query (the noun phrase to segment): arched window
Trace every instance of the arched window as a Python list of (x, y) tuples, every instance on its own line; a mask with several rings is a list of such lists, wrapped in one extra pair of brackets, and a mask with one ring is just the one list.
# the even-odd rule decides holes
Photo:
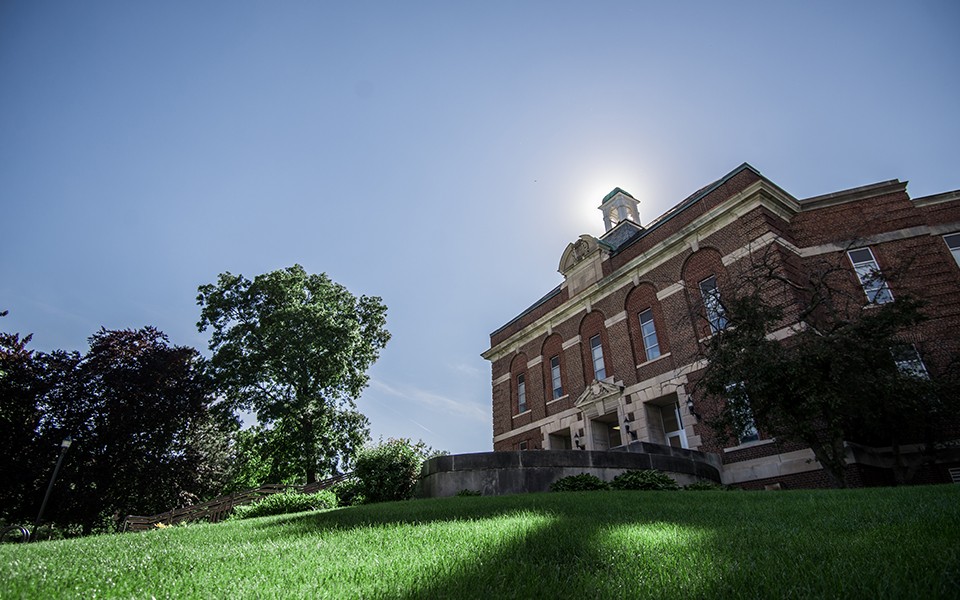
[(513, 358), (511, 365), (511, 392), (514, 414), (520, 414), (528, 411), (527, 394), (527, 359), (525, 354), (521, 353)]
[(583, 351), (584, 371), (585, 381), (602, 380), (612, 375), (609, 351), (609, 343), (606, 332), (604, 315), (598, 311), (593, 311), (582, 320), (580, 329), (581, 345)]
[(564, 381), (566, 377), (565, 368), (565, 361), (563, 356), (562, 339), (556, 332), (544, 341), (541, 352), (543, 368), (543, 378), (545, 394), (547, 401), (557, 400), (565, 395), (565, 388)]
[(629, 329), (632, 342), (635, 360), (638, 365), (658, 358), (669, 353), (669, 342), (661, 307), (656, 294), (656, 289), (651, 283), (641, 283), (630, 292), (625, 303), (625, 309), (629, 319)]

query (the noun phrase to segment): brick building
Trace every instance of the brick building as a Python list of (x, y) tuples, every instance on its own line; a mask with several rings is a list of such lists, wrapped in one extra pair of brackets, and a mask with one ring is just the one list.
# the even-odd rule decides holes
[[(904, 182), (893, 180), (798, 200), (745, 163), (696, 192), (653, 221), (641, 222), (638, 200), (617, 187), (600, 204), (606, 233), (598, 237), (586, 234), (566, 246), (558, 267), (565, 281), (491, 335), (491, 347), (483, 355), (492, 365), (494, 450), (576, 449), (603, 450), (640, 441), (714, 453), (722, 457), (724, 482), (750, 487), (779, 484), (789, 487), (821, 486), (827, 480), (809, 448), (781, 442), (751, 427), (733, 437), (710, 430), (704, 417), (712, 409), (694, 386), (704, 367), (703, 344), (715, 329), (726, 325), (718, 299), (750, 260), (773, 254), (788, 274), (799, 277), (815, 263), (830, 261), (846, 270), (845, 282), (860, 306), (894, 300), (898, 294), (908, 292), (926, 300), (930, 319), (910, 333), (916, 361), (932, 374), (946, 368), (946, 357), (957, 350), (960, 327), (960, 190), (911, 200)], [(850, 447), (848, 477), (853, 485), (885, 482), (883, 451)], [(930, 467), (925, 479), (949, 481), (959, 463), (948, 462)], [(896, 271), (904, 276), (877, 281), (866, 274)], [(773, 335), (789, 336), (789, 328)]]

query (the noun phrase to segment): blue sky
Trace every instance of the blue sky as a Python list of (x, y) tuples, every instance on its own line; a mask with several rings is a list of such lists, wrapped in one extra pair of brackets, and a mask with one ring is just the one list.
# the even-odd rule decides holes
[(695, 190), (746, 161), (798, 198), (890, 179), (908, 180), (914, 197), (960, 188), (960, 3), (944, 2), (227, 2), (138, 2), (5, 0), (0, 9), (0, 308), (9, 310), (2, 330), (34, 334), (35, 349), (85, 349), (87, 337), (100, 328), (159, 327), (176, 343), (206, 349), (206, 334), (197, 333), (196, 288), (227, 270), (249, 276), (299, 263), (312, 272), (324, 271), (354, 292), (383, 297), (393, 338), (372, 371), (372, 384), (357, 404), (371, 418), (373, 435), (414, 437), (452, 453), (491, 450), (490, 369), (480, 355), (489, 345), (488, 335), (561, 281), (557, 266), (564, 247), (582, 233), (602, 233), (599, 199), (617, 185), (639, 198), (642, 222), (650, 221)]

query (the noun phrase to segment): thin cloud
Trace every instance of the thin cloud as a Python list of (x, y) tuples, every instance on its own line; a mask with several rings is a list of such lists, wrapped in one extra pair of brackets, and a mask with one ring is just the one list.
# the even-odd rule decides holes
[(487, 423), (489, 419), (488, 412), (469, 402), (452, 399), (420, 388), (406, 386), (402, 387), (390, 385), (379, 380), (371, 380), (370, 387), (373, 389), (389, 395), (408, 400), (417, 404), (428, 406), (440, 410), (449, 414), (460, 415), (479, 422)]
[(458, 364), (448, 365), (448, 369), (458, 373), (464, 374), (473, 377), (478, 377), (481, 373), (481, 369), (471, 365), (463, 363), (456, 363)]

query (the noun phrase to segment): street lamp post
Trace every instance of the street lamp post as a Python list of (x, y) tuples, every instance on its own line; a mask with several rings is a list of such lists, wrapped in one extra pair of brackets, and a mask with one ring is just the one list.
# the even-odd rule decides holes
[(72, 436), (67, 436), (61, 443), (61, 451), (54, 470), (44, 498), (37, 518), (34, 524), (34, 529), (30, 539), (36, 539), (37, 532), (40, 526), (43, 514), (47, 505), (60, 468), (66, 453), (73, 441)]

